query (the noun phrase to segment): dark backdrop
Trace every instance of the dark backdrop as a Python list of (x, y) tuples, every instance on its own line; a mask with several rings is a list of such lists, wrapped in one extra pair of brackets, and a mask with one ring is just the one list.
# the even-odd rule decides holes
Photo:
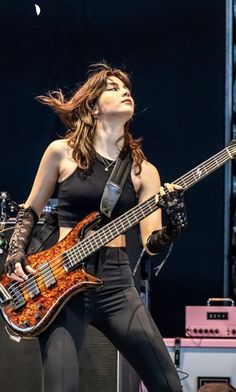
[[(41, 13), (37, 16), (33, 0), (0, 0), (0, 38), (1, 42), (0, 61), (1, 92), (0, 96), (1, 148), (0, 190), (7, 190), (18, 203), (23, 202), (28, 194), (42, 153), (48, 143), (64, 132), (64, 128), (50, 110), (35, 101), (35, 96), (60, 87), (69, 94), (84, 78), (89, 64), (104, 59), (113, 65), (124, 67), (132, 76), (134, 95), (136, 102), (136, 114), (133, 124), (134, 136), (143, 136), (143, 146), (149, 160), (158, 167), (163, 181), (171, 181), (212, 155), (224, 146), (225, 12), (225, 1), (205, 0), (148, 0), (97, 1), (93, 0), (38, 0), (37, 4), (41, 7)], [(205, 304), (208, 297), (223, 295), (223, 230), (224, 208), (224, 173), (222, 168), (185, 194), (189, 220), (188, 230), (176, 244), (166, 266), (157, 279), (151, 278), (151, 311), (164, 336), (184, 335), (184, 305), (189, 304)]]

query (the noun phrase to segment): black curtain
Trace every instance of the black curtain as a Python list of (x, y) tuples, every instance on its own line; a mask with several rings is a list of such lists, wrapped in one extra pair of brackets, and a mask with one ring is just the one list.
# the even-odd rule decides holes
[[(84, 80), (89, 64), (105, 59), (112, 65), (124, 67), (132, 76), (134, 97), (136, 102), (136, 114), (132, 125), (134, 136), (143, 136), (143, 146), (149, 160), (158, 167), (163, 182), (173, 180), (224, 147), (225, 2), (210, 0), (147, 1), (141, 0), (121, 0), (117, 2), (84, 0), (36, 1), (42, 12), (37, 15), (34, 1), (28, 0), (16, 1), (2, 0), (0, 4), (0, 67), (1, 89), (0, 105), (1, 133), (1, 155), (0, 190), (7, 190), (17, 203), (23, 202), (28, 194), (43, 151), (49, 142), (63, 134), (65, 129), (53, 113), (35, 100), (35, 96), (61, 87), (68, 95)], [(222, 296), (223, 286), (223, 230), (224, 208), (224, 173), (222, 168), (185, 194), (189, 221), (189, 226), (185, 234), (177, 242), (166, 266), (156, 280), (152, 273), (151, 286), (151, 311), (164, 336), (184, 335), (184, 308), (186, 304), (204, 304), (209, 296)]]

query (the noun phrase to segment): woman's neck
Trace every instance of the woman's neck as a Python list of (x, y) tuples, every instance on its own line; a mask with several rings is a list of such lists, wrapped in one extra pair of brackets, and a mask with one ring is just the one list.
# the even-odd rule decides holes
[[(118, 156), (123, 146), (124, 142), (123, 135), (124, 137), (124, 126), (107, 124), (101, 123), (98, 121), (96, 128), (94, 140), (94, 147), (97, 152), (101, 155), (108, 159), (115, 160)], [(119, 138), (123, 138), (122, 139), (118, 141)]]

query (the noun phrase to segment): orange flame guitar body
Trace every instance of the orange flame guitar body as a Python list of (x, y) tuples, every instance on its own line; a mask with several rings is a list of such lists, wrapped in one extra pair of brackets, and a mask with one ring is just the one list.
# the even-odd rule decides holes
[[(30, 255), (27, 259), (29, 263), (36, 271), (40, 271), (40, 265), (43, 265), (46, 261), (50, 264), (50, 268), (53, 274), (56, 278), (56, 282), (51, 287), (47, 288), (39, 272), (35, 279), (38, 287), (40, 287), (40, 293), (32, 298), (28, 292), (26, 283), (21, 284), (15, 283), (5, 275), (3, 275), (0, 282), (2, 286), (8, 289), (9, 285), (15, 284), (17, 289), (21, 285), (21, 294), (23, 294), (24, 304), (18, 309), (14, 309), (14, 306), (10, 305), (2, 308), (2, 314), (8, 327), (15, 333), (20, 336), (30, 338), (38, 335), (49, 325), (58, 313), (61, 308), (70, 297), (76, 293), (89, 288), (102, 286), (102, 281), (96, 277), (87, 273), (82, 263), (76, 268), (68, 272), (63, 267), (63, 255), (65, 251), (72, 248), (78, 243), (78, 239), (83, 228), (93, 222), (98, 214), (95, 212), (89, 215), (75, 226), (64, 239), (48, 249), (35, 254)], [(53, 262), (56, 258), (57, 262)]]

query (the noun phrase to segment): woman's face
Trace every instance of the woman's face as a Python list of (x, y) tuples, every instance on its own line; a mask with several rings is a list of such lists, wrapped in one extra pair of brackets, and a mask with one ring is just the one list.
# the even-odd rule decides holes
[(119, 117), (125, 123), (132, 118), (134, 111), (134, 102), (129, 90), (125, 84), (118, 77), (112, 76), (107, 78), (107, 86), (98, 99), (96, 103), (96, 108), (99, 119), (110, 119)]

